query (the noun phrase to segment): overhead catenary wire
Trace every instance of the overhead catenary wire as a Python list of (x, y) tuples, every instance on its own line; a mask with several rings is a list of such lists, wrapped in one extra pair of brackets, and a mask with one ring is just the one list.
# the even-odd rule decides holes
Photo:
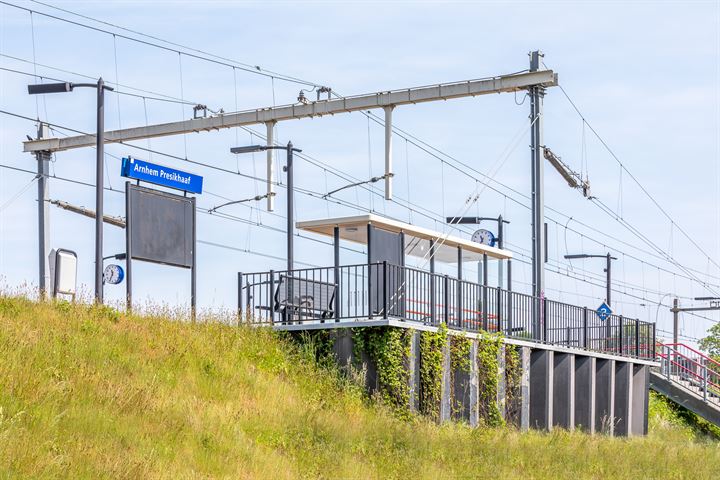
[[(115, 34), (119, 37), (130, 41), (164, 50), (178, 53), (182, 53), (187, 56), (229, 67), (235, 66), (239, 69), (251, 73), (268, 77), (274, 77), (281, 80), (293, 83), (310, 86), (320, 86), (315, 83), (302, 80), (274, 72), (266, 71), (258, 66), (251, 66), (229, 59), (222, 60), (207, 58), (207, 55), (214, 56), (211, 54), (200, 54), (198, 50), (192, 49), (188, 47), (179, 46), (175, 48), (136, 38), (128, 35), (122, 34), (86, 24), (78, 21), (72, 20), (2, 0), (0, 0), (0, 4), (2, 4), (73, 25), (109, 35)], [(74, 12), (62, 9), (66, 13), (82, 17), (83, 16)], [(41, 4), (44, 6), (60, 10), (60, 8), (49, 4)], [(126, 28), (113, 25), (113, 27), (120, 29), (127, 30)], [(170, 45), (173, 43), (165, 40), (159, 40)], [(149, 37), (148, 34), (138, 33), (136, 34)], [(86, 16), (84, 17), (95, 21), (102, 22)], [(182, 48), (186, 51), (181, 51), (176, 48)], [(199, 53), (192, 53), (193, 50)]]

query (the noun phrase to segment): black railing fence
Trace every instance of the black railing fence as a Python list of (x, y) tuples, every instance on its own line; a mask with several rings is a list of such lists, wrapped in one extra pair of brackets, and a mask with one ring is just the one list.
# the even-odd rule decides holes
[[(590, 309), (462, 280), (413, 268), (384, 263), (374, 263), (243, 274), (238, 274), (238, 308), (241, 321), (262, 324), (299, 324), (337, 322), (343, 320), (391, 318), (437, 326), (444, 322), (451, 329), (474, 332), (485, 331), (493, 333), (500, 332), (509, 337), (640, 358), (655, 358), (655, 324), (614, 315), (603, 321)], [(533, 324), (532, 311), (539, 301), (541, 316), (539, 324)]]

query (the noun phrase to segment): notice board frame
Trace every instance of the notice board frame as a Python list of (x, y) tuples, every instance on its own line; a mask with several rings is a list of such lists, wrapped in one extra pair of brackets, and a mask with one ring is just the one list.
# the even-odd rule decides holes
[(156, 195), (178, 201), (186, 202), (190, 204), (192, 213), (191, 242), (192, 252), (190, 266), (159, 261), (155, 261), (147, 258), (137, 258), (140, 260), (163, 265), (175, 266), (181, 268), (190, 269), (191, 277), (191, 316), (194, 321), (196, 313), (196, 264), (197, 252), (196, 229), (197, 224), (196, 219), (196, 196), (189, 197), (185, 195), (180, 195), (142, 186), (133, 184), (133, 182), (125, 181), (125, 190), (126, 226), (125, 230), (126, 250), (126, 308), (130, 313), (132, 309), (132, 241), (133, 225), (132, 204), (133, 192)]

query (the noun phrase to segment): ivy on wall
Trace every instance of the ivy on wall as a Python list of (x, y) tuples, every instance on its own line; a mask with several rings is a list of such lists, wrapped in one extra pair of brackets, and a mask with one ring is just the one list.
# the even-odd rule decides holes
[(420, 377), (419, 400), (419, 409), (420, 413), (438, 421), (440, 416), (440, 408), (442, 389), (443, 361), (443, 351), (447, 338), (447, 327), (442, 323), (436, 332), (426, 331), (421, 332), (420, 337)]
[(400, 417), (410, 417), (410, 403), (409, 370), (406, 365), (409, 357), (413, 330), (389, 327), (367, 327), (353, 329), (354, 353), (357, 360), (364, 352), (376, 366), (378, 385), (378, 392), (382, 401), (394, 408)]
[[(456, 416), (463, 411), (463, 398), (456, 398), (457, 387), (457, 374), (462, 373), (469, 374), (472, 360), (470, 354), (472, 341), (463, 334), (459, 335), (451, 335), (449, 344), (450, 352), (450, 403), (453, 416)], [(469, 388), (469, 385), (465, 385), (465, 389)]]
[(502, 337), (497, 334), (493, 335), (485, 334), (478, 339), (478, 350), (477, 359), (479, 391), (479, 419), (481, 424), (492, 427), (501, 426), (505, 424), (498, 407), (497, 399), (500, 376), (498, 365), (498, 358), (502, 341)]
[(522, 367), (518, 347), (510, 344), (505, 344), (505, 358), (506, 390), (507, 421), (513, 423), (519, 423), (520, 406), (519, 401), (521, 393), (521, 387)]

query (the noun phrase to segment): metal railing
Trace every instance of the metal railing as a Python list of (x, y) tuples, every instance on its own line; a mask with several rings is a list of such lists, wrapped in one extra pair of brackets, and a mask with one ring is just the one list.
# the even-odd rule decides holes
[[(238, 275), (238, 310), (242, 321), (264, 324), (307, 324), (360, 319), (391, 318), (434, 326), (444, 323), (452, 329), (474, 332), (500, 332), (509, 337), (647, 359), (655, 359), (655, 324), (613, 315), (603, 322), (593, 311), (586, 308), (476, 283), (418, 269), (383, 262), (377, 263), (263, 272)], [(532, 312), (538, 301), (542, 315), (539, 323), (533, 322)]]
[(660, 361), (660, 372), (668, 381), (702, 397), (704, 402), (713, 404), (720, 408), (720, 363), (691, 347), (681, 343), (673, 344), (659, 344), (658, 357)]

